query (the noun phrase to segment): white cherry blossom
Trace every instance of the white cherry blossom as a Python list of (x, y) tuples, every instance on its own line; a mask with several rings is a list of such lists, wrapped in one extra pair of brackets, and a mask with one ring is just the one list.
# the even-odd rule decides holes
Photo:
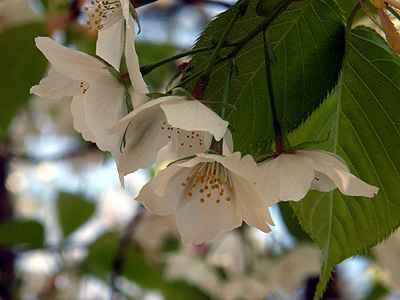
[(96, 54), (103, 58), (113, 66), (117, 70), (119, 70), (122, 54), (125, 51), (126, 62), (132, 85), (135, 91), (143, 94), (148, 92), (148, 88), (141, 75), (139, 61), (135, 49), (135, 23), (130, 11), (130, 0), (91, 0), (89, 6), (85, 7), (90, 19), (87, 24), (98, 32), (98, 37), (96, 45)]
[(82, 133), (84, 139), (95, 142), (102, 151), (111, 151), (115, 159), (118, 157), (122, 134), (118, 135), (110, 135), (106, 131), (119, 120), (128, 113), (125, 100), (125, 86), (119, 82), (110, 73), (105, 67), (109, 66), (103, 61), (88, 54), (67, 48), (46, 37), (37, 37), (36, 44), (39, 49), (46, 57), (52, 65), (48, 77), (41, 80), (39, 84), (31, 88), (31, 93), (35, 94), (42, 97), (60, 99), (66, 96), (74, 96), (71, 106), (71, 111), (74, 117), (74, 126), (76, 130)]
[(142, 105), (123, 118), (113, 127), (109, 131), (110, 134), (124, 132), (126, 129), (125, 138), (126, 144), (120, 157), (118, 167), (121, 177), (140, 169), (144, 169), (150, 167), (156, 160), (158, 152), (169, 143), (171, 142), (175, 148), (178, 156), (180, 158), (206, 151), (210, 145), (213, 135), (216, 140), (220, 140), (224, 135), (227, 129), (228, 123), (222, 119), (213, 111), (197, 100), (189, 100), (183, 96), (168, 96), (154, 100)]
[(350, 171), (344, 160), (336, 154), (319, 150), (297, 150), (293, 152), (278, 154), (259, 165), (260, 173), (260, 177), (258, 181), (258, 185), (261, 191), (266, 194), (272, 194), (278, 199), (282, 201), (287, 201), (291, 200), (295, 201), (302, 200), (310, 189), (326, 192), (338, 188), (344, 195), (372, 197), (378, 192), (379, 188), (369, 185), (350, 173)]
[(223, 156), (203, 153), (197, 154), (195, 158), (173, 164), (158, 172), (157, 176), (144, 186), (136, 199), (152, 212), (161, 215), (175, 214), (178, 228), (185, 243), (191, 242), (197, 244), (214, 239), (218, 235), (224, 232), (240, 226), (243, 220), (248, 224), (266, 232), (271, 230), (267, 222), (273, 225), (268, 207), (276, 202), (267, 195), (264, 197), (260, 192), (255, 183), (259, 174), (256, 164), (250, 155), (241, 158), (241, 153), (237, 152), (228, 156)]

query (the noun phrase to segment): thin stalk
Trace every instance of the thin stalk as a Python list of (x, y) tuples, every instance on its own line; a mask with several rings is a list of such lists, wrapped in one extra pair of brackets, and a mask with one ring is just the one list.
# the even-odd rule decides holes
[(245, 45), (266, 28), (284, 11), (285, 11), (290, 4), (291, 2), (286, 1), (283, 5), (280, 6), (267, 17), (266, 16), (265, 20), (261, 23), (255, 28), (246, 36), (240, 40), (232, 51), (229, 55), (231, 57), (235, 57), (238, 53)]
[[(233, 62), (233, 58), (232, 57), (229, 61), (229, 66), (226, 78), (223, 92), (222, 101), (223, 103), (227, 103), (228, 99), (229, 92), (232, 75), (234, 66)], [(221, 111), (220, 115), (223, 120), (225, 117), (226, 106), (225, 108), (224, 105), (221, 109)]]
[[(221, 50), (226, 40), (237, 20), (241, 15), (238, 11), (231, 20), (228, 25), (224, 32), (215, 49), (203, 73), (203, 75), (208, 76), (211, 74), (212, 68), (213, 68)], [(246, 1), (248, 0), (244, 0), (242, 1)]]
[(143, 66), (140, 69), (143, 77), (155, 69), (165, 64), (178, 59), (184, 57), (198, 53), (211, 50), (215, 47), (215, 45), (211, 45), (209, 46), (203, 47), (183, 52), (166, 58), (154, 63)]
[(219, 41), (207, 65), (199, 79), (195, 87), (192, 92), (193, 97), (199, 100), (204, 99), (204, 94), (208, 84), (210, 77), (211, 72), (216, 63), (217, 59), (219, 56), (220, 52), (226, 41), (232, 29), (239, 17), (243, 16), (245, 14), (249, 0), (241, 0), (234, 15), (230, 21)]
[(350, 37), (351, 33), (352, 25), (356, 16), (358, 12), (361, 8), (361, 2), (360, 4), (359, 0), (352, 10), (349, 17), (348, 16), (347, 23), (345, 33), (345, 45), (346, 53), (350, 42)]
[(269, 44), (267, 36), (267, 28), (265, 28), (263, 36), (264, 42), (264, 51), (266, 71), (266, 75), (268, 90), (273, 121), (273, 125), (275, 137), (276, 152), (280, 153), (284, 152), (290, 148), (290, 145), (285, 134), (282, 129), (281, 122), (277, 113), (274, 93), (273, 88), (272, 76), (271, 71), (271, 60), (270, 53), (268, 45)]

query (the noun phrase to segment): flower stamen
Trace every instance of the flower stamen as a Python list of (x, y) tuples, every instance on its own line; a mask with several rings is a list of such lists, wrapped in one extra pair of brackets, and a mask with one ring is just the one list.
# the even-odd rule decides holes
[(121, 5), (120, 1), (112, 1), (92, 0), (88, 6), (84, 7), (84, 11), (86, 11), (88, 16), (90, 20), (86, 22), (90, 30), (94, 30), (97, 34), (99, 30), (108, 27), (112, 25), (117, 21), (122, 18), (122, 12)]
[(200, 202), (204, 203), (206, 199), (214, 199), (217, 204), (221, 203), (221, 198), (226, 200), (227, 202), (231, 201), (231, 197), (225, 191), (229, 191), (233, 192), (233, 188), (230, 182), (231, 182), (229, 174), (226, 170), (221, 164), (216, 162), (206, 163), (202, 165), (191, 175), (187, 177), (185, 182), (180, 184), (185, 187), (187, 183), (191, 182), (191, 189), (187, 193), (188, 196), (191, 197), (195, 194), (201, 194)]

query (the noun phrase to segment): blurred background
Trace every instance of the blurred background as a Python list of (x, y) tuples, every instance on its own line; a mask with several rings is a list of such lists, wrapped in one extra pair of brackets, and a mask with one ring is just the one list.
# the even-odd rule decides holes
[[(0, 0), (0, 299), (42, 300), (47, 299), (61, 300), (188, 299), (269, 299), (312, 299), (321, 265), (321, 254), (302, 230), (290, 206), (285, 203), (272, 207), (271, 211), (276, 224), (270, 235), (246, 226), (221, 235), (212, 242), (196, 246), (182, 244), (173, 216), (159, 217), (148, 212), (134, 200), (140, 189), (166, 163), (160, 162), (148, 170), (141, 170), (127, 176), (125, 189), (121, 189), (115, 164), (109, 154), (99, 151), (95, 145), (84, 141), (73, 128), (73, 120), (70, 110), (71, 99), (65, 98), (61, 100), (41, 99), (29, 94), (30, 87), (37, 84), (47, 73), (49, 67), (45, 58), (35, 47), (34, 36), (49, 36), (66, 46), (93, 54), (95, 50), (96, 33), (87, 28), (84, 12), (86, 1), (60, 0)], [(142, 66), (189, 49), (208, 22), (231, 5), (233, 1), (189, 0), (160, 0), (137, 9), (142, 29), (137, 38), (136, 48)], [(384, 243), (340, 264), (336, 269), (323, 299), (400, 299), (400, 234), (395, 234)], [(162, 66), (144, 78), (152, 92), (164, 92), (174, 70), (189, 58)], [(341, 0), (340, 4), (347, 15), (357, 0)], [(370, 22), (367, 16), (360, 16), (360, 22)]]

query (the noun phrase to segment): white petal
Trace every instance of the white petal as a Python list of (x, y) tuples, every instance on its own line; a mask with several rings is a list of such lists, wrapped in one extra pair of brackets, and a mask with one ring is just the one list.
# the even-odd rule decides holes
[(241, 158), (241, 152), (236, 152), (228, 156), (224, 156), (209, 154), (198, 154), (199, 157), (207, 157), (222, 164), (226, 168), (230, 171), (238, 176), (245, 178), (247, 180), (255, 183), (259, 177), (260, 174), (257, 165), (251, 156), (247, 155)]
[(160, 150), (157, 155), (157, 159), (156, 160), (159, 165), (163, 165), (168, 164), (175, 161), (179, 159), (178, 155), (177, 157), (176, 147), (175, 143), (173, 143), (170, 141), (166, 146), (161, 149)]
[(209, 149), (209, 147), (212, 141), (212, 134), (208, 133), (209, 132), (193, 131), (191, 132), (180, 129), (175, 132), (180, 132), (176, 136), (175, 143), (176, 151), (178, 158), (188, 157), (189, 156), (194, 155), (198, 153), (202, 153)]
[(334, 183), (329, 177), (324, 174), (319, 172), (315, 172), (314, 176), (310, 189), (313, 190), (317, 190), (323, 192), (328, 192), (333, 190), (336, 189), (336, 185)]
[(121, 131), (125, 131), (129, 123), (139, 115), (148, 110), (149, 110), (150, 117), (153, 113), (161, 114), (160, 113), (165, 116), (163, 112), (160, 107), (160, 104), (165, 101), (166, 96), (155, 100), (150, 101), (140, 106), (124, 117), (116, 124), (107, 131), (111, 134), (114, 134)]
[(279, 184), (280, 190), (279, 196), (280, 200), (285, 201), (291, 200), (296, 201), (300, 200), (304, 198), (310, 188), (312, 181), (314, 177), (314, 170), (312, 160), (300, 152), (296, 152), (293, 154), (283, 154), (278, 157), (279, 165), (279, 172), (280, 180)]
[(209, 198), (203, 204), (200, 200), (200, 197), (194, 197), (193, 199), (176, 212), (176, 222), (184, 243), (192, 242), (195, 244), (199, 244), (206, 241), (210, 241), (220, 234), (224, 232), (240, 226), (242, 222), (241, 218), (236, 215), (235, 210), (231, 203), (226, 201), (221, 201), (220, 203), (216, 203), (215, 199)]
[(128, 90), (131, 97), (132, 103), (133, 108), (136, 109), (140, 106), (150, 101), (151, 99), (144, 94), (136, 92), (133, 88), (132, 86), (129, 86)]
[(313, 160), (315, 171), (322, 173), (329, 177), (342, 193), (346, 195), (353, 196), (359, 196), (372, 197), (379, 192), (379, 188), (369, 185), (350, 173), (349, 171), (343, 169), (343, 163), (332, 156), (328, 153), (324, 153), (320, 151), (319, 153), (311, 153), (311, 157)]
[(72, 79), (86, 81), (90, 83), (95, 81), (99, 76), (108, 74), (108, 71), (104, 67), (104, 63), (94, 57), (82, 52), (69, 49), (59, 44), (47, 37), (37, 37), (35, 40), (38, 48), (46, 57), (56, 71)]
[[(122, 11), (122, 13), (126, 21), (128, 21), (130, 18), (131, 20), (130, 9), (130, 4), (129, 0), (120, 0)], [(127, 22), (127, 23), (127, 27), (132, 26)]]
[(345, 171), (350, 171), (347, 164), (344, 160), (343, 158), (336, 154), (331, 152), (320, 150), (304, 150), (302, 151), (298, 151), (298, 152), (308, 156), (312, 159), (315, 160), (323, 160), (328, 162), (331, 164), (336, 166), (336, 168)]
[(297, 201), (304, 198), (310, 188), (314, 175), (313, 163), (311, 159), (304, 155), (296, 151), (294, 154), (282, 154), (275, 158), (272, 158), (265, 162), (259, 165), (260, 173), (260, 178), (257, 184), (264, 195), (269, 193), (274, 195), (275, 198), (277, 192), (281, 201), (286, 201), (290, 200)]
[(86, 120), (95, 138), (96, 143), (101, 150), (106, 151), (114, 151), (115, 149), (119, 149), (122, 135), (122, 133), (115, 135), (110, 135), (107, 130), (118, 122), (117, 121), (127, 114), (127, 110), (124, 95), (125, 92), (124, 87), (113, 78), (109, 76), (102, 76), (95, 83), (91, 85), (85, 97), (84, 103)]
[(126, 145), (119, 159), (119, 170), (123, 172), (125, 175), (134, 172), (140, 168), (144, 169), (150, 167), (155, 161), (158, 153), (160, 149), (167, 145), (169, 141), (168, 137), (162, 129), (166, 121), (165, 116), (159, 105), (148, 106), (146, 110), (139, 110), (146, 104), (133, 111), (133, 117), (130, 119), (130, 123), (125, 135), (126, 141)]
[(74, 126), (75, 130), (82, 134), (83, 139), (94, 143), (95, 142), (95, 138), (86, 120), (84, 108), (84, 95), (78, 95), (74, 97), (73, 97), (70, 108), (72, 114), (74, 118)]
[(255, 184), (234, 175), (232, 177), (232, 181), (234, 192), (234, 204), (236, 207), (236, 214), (240, 216), (248, 225), (255, 227), (265, 232), (270, 232), (271, 230), (267, 222), (272, 225), (274, 225), (268, 207), (276, 203), (278, 199), (272, 199), (267, 195), (263, 196)]
[(118, 72), (119, 69), (123, 50), (124, 42), (124, 19), (121, 18), (120, 20), (108, 27), (103, 29), (98, 32), (98, 38), (96, 44), (96, 54), (112, 65)]
[(223, 155), (227, 156), (233, 153), (233, 138), (231, 133), (229, 129), (227, 129), (223, 138)]
[(170, 97), (175, 97), (176, 101), (169, 101), (162, 104), (161, 106), (164, 111), (168, 121), (172, 126), (189, 131), (206, 131), (212, 133), (218, 142), (224, 135), (229, 123), (223, 120), (220, 116), (197, 100), (185, 100), (187, 97), (174, 96)]
[(73, 96), (77, 95), (82, 94), (83, 90), (89, 87), (88, 83), (70, 79), (70, 78), (63, 75), (51, 68), (47, 77), (43, 78), (38, 85), (33, 86), (30, 90), (30, 93), (45, 98), (60, 99), (67, 96)]
[(136, 53), (134, 44), (135, 40), (135, 26), (133, 18), (129, 17), (127, 20), (127, 24), (125, 44), (125, 50), (126, 62), (129, 74), (130, 80), (135, 91), (143, 94), (148, 93), (148, 89), (146, 84), (140, 71), (139, 59)]
[[(156, 177), (154, 178), (142, 188), (138, 196), (135, 200), (140, 202), (150, 211), (156, 214), (161, 215), (166, 215), (174, 213), (179, 200), (178, 195), (178, 191), (182, 191), (180, 192), (183, 193), (182, 187), (176, 191), (177, 193), (170, 195), (170, 192), (166, 193), (169, 183), (175, 180), (180, 180), (175, 178), (178, 177), (180, 178), (188, 175), (184, 174), (187, 169), (185, 168), (180, 168), (179, 166), (173, 165), (163, 170), (159, 171)], [(162, 195), (156, 193), (156, 191), (162, 194)], [(161, 183), (162, 187), (159, 186)]]

